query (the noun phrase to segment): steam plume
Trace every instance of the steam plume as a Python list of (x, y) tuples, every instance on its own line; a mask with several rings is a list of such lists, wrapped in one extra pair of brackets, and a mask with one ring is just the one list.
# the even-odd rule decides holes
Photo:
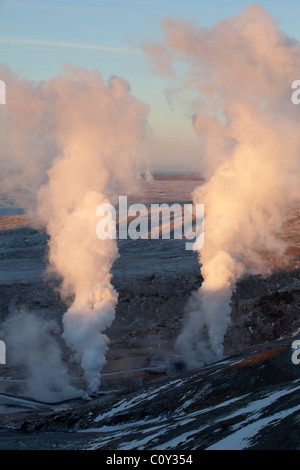
[(199, 170), (206, 176), (206, 183), (194, 191), (194, 203), (205, 203), (205, 243), (198, 257), (203, 266), (202, 271), (204, 281), (198, 293), (193, 296), (188, 307), (189, 319), (177, 342), (189, 365), (194, 366), (212, 361), (223, 356), (223, 341), (230, 318), (230, 299), (237, 279), (247, 272), (264, 273), (268, 269), (264, 259), (269, 252), (283, 257), (286, 246), (276, 235), (281, 228), (286, 211), (299, 201), (300, 154), (299, 109), (291, 103), (291, 84), (298, 76), (300, 68), (300, 43), (286, 36), (267, 12), (256, 3), (248, 7), (238, 16), (223, 20), (209, 28), (202, 28), (191, 22), (166, 19), (163, 24), (164, 36), (163, 42), (143, 45), (144, 49), (154, 62), (157, 72), (177, 78), (176, 87), (184, 91), (184, 99), (188, 100), (193, 114), (193, 125), (195, 130), (204, 140), (204, 153), (199, 160)]
[(5, 69), (8, 90), (15, 94), (13, 100), (8, 95), (6, 112), (2, 116), (6, 140), (5, 153), (1, 151), (1, 164), (4, 170), (1, 174), (1, 184), (9, 174), (11, 180), (2, 187), (11, 194), (17, 188), (28, 189), (30, 208), (36, 199), (36, 211), (39, 221), (45, 225), (50, 236), (49, 249), (49, 263), (62, 277), (61, 293), (64, 299), (73, 299), (63, 318), (64, 331), (62, 336), (83, 368), (89, 391), (95, 392), (100, 384), (100, 371), (105, 363), (105, 355), (108, 345), (108, 339), (104, 333), (114, 319), (114, 312), (118, 296), (111, 284), (110, 268), (118, 255), (116, 240), (99, 240), (96, 235), (96, 208), (103, 203), (116, 203), (119, 194), (132, 194), (137, 186), (138, 172), (143, 154), (142, 146), (146, 127), (147, 107), (132, 97), (128, 83), (120, 78), (112, 77), (107, 86), (98, 71), (88, 72), (84, 69), (67, 66), (63, 74), (40, 84), (19, 81), (9, 70)]
[(5, 342), (9, 352), (9, 363), (19, 367), (25, 376), (25, 380), (21, 382), (19, 393), (46, 402), (54, 402), (78, 396), (79, 391), (72, 385), (67, 365), (63, 361), (61, 349), (55, 338), (59, 333), (59, 329), (57, 324), (54, 320), (42, 318), (27, 311), (21, 310), (10, 315), (1, 326), (1, 336), (5, 338)]
[(57, 136), (62, 155), (54, 163), (49, 172), (49, 183), (39, 191), (39, 211), (40, 219), (44, 219), (51, 237), (49, 258), (63, 278), (63, 291), (74, 293), (74, 301), (63, 318), (64, 328), (64, 339), (73, 350), (83, 369), (91, 391), (96, 391), (99, 385), (99, 372), (105, 363), (105, 354), (107, 349), (108, 339), (102, 332), (112, 323), (117, 296), (111, 284), (110, 268), (117, 255), (117, 248), (115, 240), (100, 241), (96, 236), (95, 219), (95, 211), (98, 205), (110, 201), (115, 202), (119, 192), (126, 194), (133, 191), (137, 178), (135, 165), (143, 134), (147, 108), (129, 95), (128, 83), (118, 78), (111, 79), (109, 86), (105, 86), (99, 73), (87, 73), (83, 70), (70, 70), (70, 78), (59, 77), (47, 84), (51, 93), (56, 93), (53, 97), (55, 105), (54, 117), (57, 127)]
[(51, 99), (44, 94), (43, 85), (19, 77), (9, 68), (0, 63), (0, 71), (1, 79), (6, 83), (6, 105), (0, 107), (0, 163), (1, 167), (0, 176), (0, 183), (1, 193), (9, 196), (18, 206), (24, 208), (31, 213), (35, 211), (37, 193), (40, 186), (47, 181), (47, 172), (59, 150), (57, 146), (51, 114)]

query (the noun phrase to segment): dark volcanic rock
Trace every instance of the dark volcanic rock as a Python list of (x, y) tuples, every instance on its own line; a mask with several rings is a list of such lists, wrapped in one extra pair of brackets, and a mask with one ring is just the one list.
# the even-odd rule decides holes
[(0, 449), (14, 448), (19, 450), (26, 445), (30, 449), (66, 449), (129, 450), (175, 450), (232, 449), (299, 449), (299, 439), (300, 381), (300, 368), (291, 362), (291, 340), (286, 340), (264, 347), (260, 347), (234, 358), (230, 358), (202, 369), (173, 376), (159, 384), (141, 388), (131, 393), (120, 392), (94, 398), (89, 402), (78, 404), (72, 409), (49, 412), (47, 416), (36, 416), (14, 431), (1, 431)]
[[(44, 408), (44, 404), (10, 402), (7, 396), (0, 397), (0, 406), (15, 410), (9, 414), (2, 412), (0, 448), (17, 448), (174, 449), (202, 449), (211, 447), (266, 448), (299, 448), (297, 440), (299, 400), (299, 367), (291, 363), (291, 345), (294, 335), (300, 327), (299, 311), (300, 295), (300, 271), (296, 269), (287, 271), (277, 270), (267, 278), (252, 276), (239, 281), (232, 299), (232, 320), (224, 342), (226, 355), (241, 354), (197, 371), (188, 372), (183, 370), (180, 360), (174, 353), (174, 342), (184, 323), (184, 308), (191, 294), (201, 286), (202, 279), (196, 253), (185, 250), (183, 240), (129, 240), (119, 242), (120, 257), (112, 266), (113, 283), (119, 295), (115, 321), (107, 331), (110, 341), (107, 364), (103, 370), (101, 396), (94, 397), (89, 401), (80, 401)], [(48, 235), (28, 227), (24, 227), (0, 233), (0, 317), (2, 321), (14, 312), (24, 309), (57, 321), (59, 326), (67, 305), (62, 302), (57, 291), (60, 279), (45, 277)], [(0, 368), (1, 392), (16, 393), (23, 377), (22, 371), (7, 366)], [(71, 368), (74, 378), (81, 378), (81, 369), (74, 364)], [(269, 344), (281, 338), (278, 344)], [(245, 352), (249, 347), (254, 349), (250, 352)]]

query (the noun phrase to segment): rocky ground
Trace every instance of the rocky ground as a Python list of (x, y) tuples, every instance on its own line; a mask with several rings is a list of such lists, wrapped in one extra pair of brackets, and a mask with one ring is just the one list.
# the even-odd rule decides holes
[[(119, 240), (120, 257), (113, 266), (113, 284), (120, 295), (115, 320), (107, 333), (110, 339), (110, 347), (102, 377), (100, 395), (87, 402), (80, 399), (52, 405), (14, 398), (22, 395), (22, 385), (27, 371), (11, 366), (7, 350), (7, 366), (0, 365), (0, 448), (166, 449), (231, 448), (298, 448), (299, 426), (298, 422), (300, 370), (291, 360), (291, 345), (300, 330), (300, 209), (295, 209), (288, 214), (283, 235), (289, 240), (288, 263), (282, 266), (279, 260), (269, 260), (274, 272), (266, 278), (251, 276), (240, 280), (233, 296), (231, 322), (225, 340), (226, 360), (203, 369), (191, 372), (180, 370), (180, 359), (174, 350), (174, 342), (184, 323), (184, 308), (191, 294), (201, 285), (202, 279), (196, 253), (184, 250), (184, 240)], [(44, 277), (48, 236), (23, 214), (0, 217), (0, 321), (4, 320), (15, 311), (27, 310), (47, 319), (55, 319), (60, 329), (62, 316), (66, 308), (56, 291), (57, 279)], [(82, 372), (76, 364), (71, 364), (71, 372), (75, 380), (82, 382)], [(174, 200), (174, 194), (170, 185), (167, 200)], [(190, 200), (186, 192), (180, 200)], [(164, 200), (161, 186), (160, 200)]]
[[(207, 367), (188, 373), (179, 373), (160, 382), (141, 386), (127, 392), (122, 391), (99, 395), (88, 402), (76, 400), (51, 406), (24, 400), (14, 404), (13, 416), (6, 411), (2, 418), (2, 429), (0, 433), (0, 449), (7, 450), (15, 449), (50, 450), (111, 450), (115, 451), (142, 450), (173, 450), (240, 450), (244, 449), (261, 450), (299, 450), (300, 367), (291, 362), (290, 340), (256, 348), (242, 355), (229, 358)], [(8, 406), (8, 396), (0, 396), (0, 401)]]

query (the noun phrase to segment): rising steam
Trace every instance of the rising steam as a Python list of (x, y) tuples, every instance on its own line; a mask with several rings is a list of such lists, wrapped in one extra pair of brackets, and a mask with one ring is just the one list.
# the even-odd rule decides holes
[(223, 341), (230, 318), (230, 299), (237, 279), (247, 272), (266, 273), (265, 253), (274, 253), (283, 257), (286, 246), (276, 235), (281, 229), (286, 210), (298, 202), (300, 197), (300, 141), (299, 126), (300, 111), (291, 103), (291, 84), (300, 74), (300, 44), (280, 31), (277, 24), (263, 8), (254, 4), (245, 9), (239, 16), (223, 20), (209, 28), (202, 28), (193, 23), (168, 19), (163, 22), (164, 39), (159, 43), (145, 44), (144, 49), (154, 62), (157, 71), (164, 75), (176, 77), (177, 97), (179, 88), (184, 91), (184, 99), (189, 100), (193, 115), (194, 129), (204, 141), (205, 149), (199, 160), (199, 170), (206, 176), (206, 183), (194, 191), (194, 203), (205, 203), (205, 241), (199, 257), (203, 266), (202, 271), (204, 282), (189, 304), (187, 324), (177, 340), (177, 346), (191, 366), (208, 363), (223, 356)]
[(5, 342), (9, 352), (9, 363), (19, 367), (23, 378), (19, 392), (26, 396), (42, 401), (47, 402), (60, 401), (74, 397), (78, 397), (79, 391), (71, 384), (71, 380), (67, 366), (63, 359), (62, 352), (60, 347), (56, 339), (60, 332), (58, 325), (53, 319), (47, 319), (22, 309), (9, 315), (1, 326), (1, 335), (5, 338)]
[(39, 84), (19, 80), (10, 70), (2, 68), (2, 75), (10, 91), (7, 100), (7, 106), (1, 116), (5, 146), (1, 148), (1, 191), (15, 195), (27, 193), (27, 206), (34, 208), (38, 219), (46, 228), (50, 236), (49, 249), (49, 264), (62, 277), (61, 292), (64, 299), (72, 299), (68, 309), (63, 318), (63, 338), (82, 367), (87, 383), (89, 392), (95, 392), (100, 384), (100, 372), (105, 362), (108, 339), (104, 332), (112, 323), (118, 296), (111, 283), (110, 269), (118, 254), (115, 240), (99, 240), (96, 235), (96, 208), (103, 203), (116, 203), (119, 194), (133, 194), (137, 184), (148, 108), (132, 97), (128, 83), (122, 79), (113, 76), (107, 86), (98, 71), (88, 72), (81, 68), (77, 69), (67, 66), (64, 74)]

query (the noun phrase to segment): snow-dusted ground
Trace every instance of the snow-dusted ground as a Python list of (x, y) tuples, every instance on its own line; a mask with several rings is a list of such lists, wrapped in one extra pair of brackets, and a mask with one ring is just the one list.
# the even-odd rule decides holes
[[(253, 277), (241, 280), (233, 299), (232, 322), (225, 340), (226, 355), (242, 354), (200, 370), (189, 372), (178, 369), (181, 360), (175, 354), (173, 346), (184, 320), (184, 307), (191, 293), (201, 285), (201, 277), (197, 254), (185, 250), (185, 240), (127, 240), (119, 242), (120, 257), (113, 266), (113, 282), (120, 296), (115, 321), (107, 333), (110, 339), (107, 365), (103, 371), (101, 393), (88, 401), (78, 399), (65, 403), (51, 405), (23, 398), (22, 387), (27, 371), (7, 365), (0, 368), (0, 449), (43, 448), (110, 449), (188, 449), (299, 448), (300, 366), (293, 365), (291, 359), (292, 336), (300, 327), (299, 309), (300, 301), (298, 258), (300, 253), (299, 230), (300, 213), (297, 208), (287, 219), (285, 235), (290, 239), (290, 266), (284, 272), (274, 263), (275, 273), (267, 279)], [(25, 215), (0, 218), (0, 320), (23, 308), (47, 318), (55, 319), (59, 324), (65, 307), (57, 296), (52, 284), (43, 279), (46, 262), (45, 255), (48, 236), (37, 228), (23, 226), (28, 222)], [(200, 182), (160, 180), (154, 186), (147, 182), (145, 198), (137, 202), (191, 201), (190, 192)], [(71, 372), (80, 384), (82, 379), (81, 369), (72, 363)], [(280, 343), (270, 344), (281, 337)], [(250, 352), (244, 352), (250, 347), (255, 348)]]
[[(21, 428), (22, 433), (16, 424), (21, 423), (19, 415), (15, 423), (15, 430), (1, 433), (0, 448), (24, 448), (24, 445), (35, 449), (61, 448), (99, 450), (203, 450), (222, 449), (231, 450), (254, 449), (300, 449), (299, 435), (300, 387), (300, 367), (292, 364), (290, 342), (286, 340), (267, 346), (261, 347), (238, 357), (231, 357), (205, 368), (167, 378), (160, 383), (142, 387), (130, 392), (117, 392), (96, 397), (89, 401), (58, 405), (48, 406), (48, 410), (44, 409), (45, 405), (21, 400), (15, 406), (32, 407), (34, 414)], [(0, 402), (6, 399), (0, 395)]]
[[(94, 432), (95, 436), (86, 448), (93, 449), (112, 449), (125, 450), (136, 449), (161, 450), (184, 449), (188, 450), (207, 449), (227, 449), (238, 450), (265, 446), (272, 448), (300, 448), (300, 443), (297, 439), (299, 432), (298, 422), (300, 406), (300, 371), (290, 365), (290, 349), (280, 347), (271, 358), (265, 360), (261, 354), (261, 364), (241, 367), (234, 358), (178, 379), (171, 380), (166, 384), (152, 388), (146, 393), (135, 394), (133, 398), (121, 400), (114, 405), (109, 412), (97, 414), (91, 421), (95, 427), (86, 427), (85, 432)], [(148, 409), (148, 416), (141, 419), (141, 408)], [(124, 421), (124, 412), (133, 418)], [(165, 403), (165, 410), (160, 406), (161, 402)], [(280, 431), (286, 428), (281, 437)], [(291, 442), (290, 435), (296, 438)], [(259, 387), (260, 382), (265, 384)]]

